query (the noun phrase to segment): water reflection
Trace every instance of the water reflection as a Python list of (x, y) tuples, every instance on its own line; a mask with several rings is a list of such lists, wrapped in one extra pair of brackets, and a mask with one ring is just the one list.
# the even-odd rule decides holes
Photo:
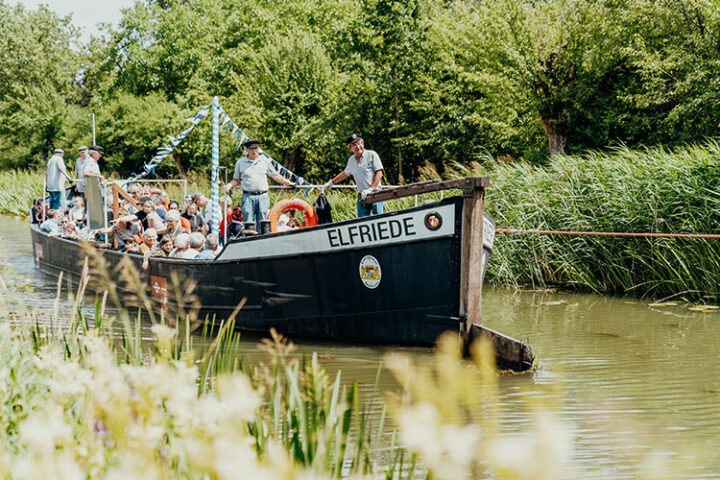
[[(671, 464), (678, 478), (720, 478), (720, 354), (720, 313), (693, 312), (682, 306), (650, 308), (648, 302), (629, 299), (600, 297), (595, 295), (522, 293), (486, 288), (483, 305), (485, 323), (490, 327), (518, 338), (528, 338), (540, 360), (535, 374), (501, 378), (501, 396), (500, 421), (505, 435), (516, 435), (530, 424), (525, 401), (531, 396), (560, 409), (561, 417), (570, 424), (575, 441), (574, 463), (576, 476), (584, 478), (637, 478), (641, 473), (638, 463), (647, 459)], [(303, 342), (298, 347), (307, 352), (316, 351), (332, 372), (341, 370), (346, 380), (357, 380), (365, 397), (372, 396), (375, 408), (384, 393), (398, 386), (388, 371), (380, 374), (378, 393), (373, 390), (378, 367), (386, 353), (402, 351), (424, 362), (431, 354), (429, 349), (338, 345)], [(25, 280), (29, 288), (19, 292), (17, 300), (43, 309), (52, 308), (57, 280), (38, 271), (33, 264), (29, 233), (25, 222), (0, 217), (4, 263), (9, 263)], [(258, 349), (258, 337), (247, 337), (241, 344), (239, 353), (250, 363), (266, 359), (265, 353)]]

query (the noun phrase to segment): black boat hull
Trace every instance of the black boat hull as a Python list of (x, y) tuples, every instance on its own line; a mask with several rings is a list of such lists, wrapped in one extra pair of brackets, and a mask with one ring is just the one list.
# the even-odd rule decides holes
[[(156, 309), (169, 308), (171, 312), (178, 308), (171, 293), (173, 277), (196, 282), (195, 294), (201, 302), (199, 317), (218, 322), (229, 317), (241, 300), (247, 300), (236, 316), (236, 327), (247, 331), (267, 332), (272, 328), (289, 337), (311, 337), (343, 342), (412, 345), (432, 345), (442, 332), (459, 330), (462, 198), (450, 198), (437, 203), (398, 212), (278, 234), (247, 238), (230, 243), (214, 262), (152, 258), (146, 271), (141, 270), (142, 258), (136, 255), (98, 249), (110, 268), (117, 266), (124, 257), (129, 257), (140, 271)], [(32, 237), (36, 263), (40, 269), (53, 273), (66, 272), (78, 279), (87, 255), (79, 243), (46, 235), (33, 226)], [(441, 228), (433, 218), (440, 217)]]

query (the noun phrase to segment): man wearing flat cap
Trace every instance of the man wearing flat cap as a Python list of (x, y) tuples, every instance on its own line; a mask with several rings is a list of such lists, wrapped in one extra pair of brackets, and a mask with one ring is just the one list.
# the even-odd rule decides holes
[(358, 217), (364, 217), (373, 214), (375, 215), (384, 213), (384, 202), (377, 202), (369, 206), (362, 205), (362, 201), (368, 193), (380, 188), (384, 169), (378, 154), (374, 151), (365, 149), (364, 142), (360, 134), (357, 133), (350, 136), (347, 141), (350, 150), (352, 154), (348, 160), (345, 170), (326, 183), (323, 188), (329, 188), (334, 184), (342, 181), (351, 175), (356, 183), (358, 193), (357, 200), (357, 213)]
[[(56, 148), (47, 163), (46, 176), (46, 188), (49, 193), (50, 201), (50, 209), (57, 210), (64, 206), (65, 200), (64, 196), (65, 186), (65, 178), (72, 182), (72, 178), (67, 173), (63, 158), (64, 152), (62, 149)], [(64, 207), (62, 211), (64, 212)]]
[(87, 159), (83, 173), (84, 177), (93, 176), (98, 177), (100, 182), (103, 180), (103, 176), (101, 175), (98, 162), (101, 157), (104, 153), (104, 149), (97, 145), (93, 145), (89, 150), (89, 159)]
[(266, 219), (270, 208), (269, 203), (269, 197), (267, 193), (269, 187), (267, 177), (271, 178), (280, 184), (295, 187), (296, 184), (282, 177), (273, 166), (270, 158), (265, 155), (260, 156), (260, 142), (256, 140), (248, 140), (243, 145), (246, 150), (246, 155), (242, 157), (236, 162), (233, 179), (225, 188), (228, 193), (236, 186), (241, 185), (243, 192), (241, 206), (244, 222), (257, 222)]

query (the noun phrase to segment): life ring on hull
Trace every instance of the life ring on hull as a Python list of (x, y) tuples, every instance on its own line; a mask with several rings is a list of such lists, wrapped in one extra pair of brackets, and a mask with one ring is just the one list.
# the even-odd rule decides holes
[(269, 213), (268, 218), (271, 222), (271, 232), (278, 232), (278, 221), (283, 213), (289, 210), (296, 210), (302, 213), (304, 221), (299, 228), (305, 228), (318, 225), (318, 218), (316, 213), (310, 204), (298, 198), (289, 198), (287, 199), (281, 200), (274, 204)]

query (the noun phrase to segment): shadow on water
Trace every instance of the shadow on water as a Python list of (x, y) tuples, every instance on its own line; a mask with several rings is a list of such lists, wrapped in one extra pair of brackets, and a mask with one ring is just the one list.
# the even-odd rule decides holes
[[(675, 466), (679, 478), (720, 478), (720, 348), (720, 313), (694, 312), (682, 305), (650, 308), (647, 301), (576, 294), (539, 294), (486, 289), (483, 301), (484, 321), (490, 327), (531, 343), (539, 360), (538, 369), (532, 374), (500, 378), (502, 408), (496, 409), (504, 436), (518, 435), (531, 424), (526, 404), (529, 392), (543, 403), (556, 405), (564, 419), (571, 425), (575, 443), (574, 463), (585, 478), (637, 478), (638, 459), (655, 458)], [(304, 341), (297, 342), (299, 352), (317, 352), (321, 361), (333, 373), (340, 370), (346, 380), (357, 380), (365, 398), (374, 404), (397, 385), (391, 374), (385, 370), (380, 375), (378, 393), (373, 393), (378, 367), (387, 354), (400, 351), (412, 355), (417, 362), (430, 361), (430, 349), (342, 345)], [(30, 304), (40, 310), (52, 309), (57, 287), (57, 279), (37, 270), (33, 262), (29, 231), (24, 221), (0, 218), (4, 262), (8, 262), (28, 286), (17, 293), (16, 301)], [(238, 355), (250, 364), (268, 359), (259, 346), (260, 336), (245, 335), (238, 346)], [(151, 337), (147, 324), (143, 337)], [(92, 314), (92, 304), (88, 302), (88, 313)]]

